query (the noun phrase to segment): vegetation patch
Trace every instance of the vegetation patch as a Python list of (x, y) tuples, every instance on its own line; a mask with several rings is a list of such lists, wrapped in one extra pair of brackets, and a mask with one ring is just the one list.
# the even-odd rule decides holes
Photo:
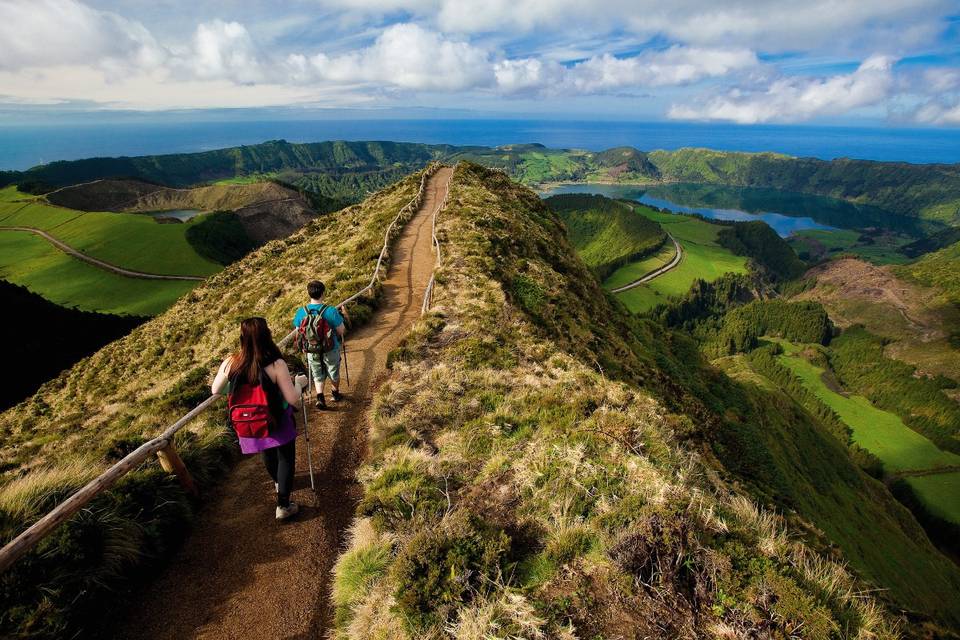
[(667, 236), (656, 222), (635, 212), (635, 205), (598, 195), (580, 194), (566, 194), (546, 198), (547, 205), (559, 215), (566, 227), (568, 237), (582, 259), (594, 272), (600, 280), (604, 280), (619, 267), (635, 262), (654, 253), (664, 245)]

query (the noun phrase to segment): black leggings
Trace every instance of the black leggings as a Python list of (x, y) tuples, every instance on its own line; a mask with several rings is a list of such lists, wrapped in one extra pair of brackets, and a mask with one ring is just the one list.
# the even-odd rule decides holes
[(278, 484), (277, 501), (278, 506), (285, 507), (289, 506), (289, 498), (292, 490), (295, 468), (295, 438), (289, 443), (262, 451), (261, 454), (266, 468), (273, 481)]

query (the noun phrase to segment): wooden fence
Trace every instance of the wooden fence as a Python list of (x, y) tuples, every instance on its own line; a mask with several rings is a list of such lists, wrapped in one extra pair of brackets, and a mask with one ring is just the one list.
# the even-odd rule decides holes
[[(175, 449), (174, 442), (175, 434), (212, 405), (221, 396), (213, 394), (166, 429), (158, 436), (143, 444), (69, 497), (7, 544), (0, 551), (0, 573), (6, 570), (46, 536), (89, 503), (95, 497), (111, 487), (126, 474), (140, 466), (150, 456), (156, 454), (164, 470), (175, 474), (186, 492), (197, 493), (192, 477)], [(417, 195), (400, 210), (385, 232), (383, 245), (370, 281), (368, 285), (335, 306), (341, 307), (354, 301), (362, 295), (371, 291), (377, 286), (385, 258), (398, 225), (406, 222), (405, 216), (412, 216), (422, 204), (428, 178), (439, 168), (440, 164), (432, 164), (424, 170)], [(292, 331), (277, 344), (282, 348), (288, 346), (296, 333)]]

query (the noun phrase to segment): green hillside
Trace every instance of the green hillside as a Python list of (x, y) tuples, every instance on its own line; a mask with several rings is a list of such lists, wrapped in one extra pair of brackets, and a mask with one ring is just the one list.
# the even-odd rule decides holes
[[(781, 154), (728, 152), (694, 148), (646, 152), (624, 146), (599, 152), (570, 149), (551, 149), (538, 144), (514, 144), (495, 148), (384, 142), (353, 142), (337, 141), (299, 144), (279, 141), (198, 153), (122, 158), (98, 158), (50, 163), (22, 172), (0, 172), (0, 184), (24, 183), (33, 190), (72, 184), (107, 177), (135, 177), (177, 187), (260, 174), (279, 177), (332, 198), (344, 193), (368, 193), (433, 160), (456, 161), (466, 159), (503, 170), (528, 185), (567, 181), (645, 184), (668, 182), (733, 185), (783, 191), (789, 208), (790, 193), (815, 194), (870, 207), (855, 211), (836, 211), (837, 219), (870, 218), (887, 227), (898, 226), (897, 217), (910, 224), (921, 218), (929, 233), (941, 232), (945, 225), (960, 225), (960, 168), (956, 165), (919, 164), (842, 159), (795, 158)], [(825, 209), (828, 214), (834, 207), (827, 202)]]
[(960, 241), (932, 253), (928, 254), (910, 264), (904, 265), (896, 268), (897, 274), (940, 291), (945, 300), (955, 305), (960, 305), (960, 258)]
[[(0, 539), (5, 542), (79, 486), (173, 422), (208, 395), (211, 372), (235, 344), (237, 319), (253, 315), (265, 316), (277, 332), (288, 325), (290, 312), (302, 301), (302, 283), (321, 276), (333, 300), (353, 293), (368, 284), (388, 225), (417, 192), (421, 177), (415, 173), (391, 188), (335, 215), (320, 217), (289, 238), (271, 242), (195, 288), (170, 309), (51, 380), (32, 397), (0, 415)], [(196, 505), (152, 460), (132, 473), (9, 571), (0, 580), (0, 638), (19, 633), (33, 637), (72, 637), (85, 623), (99, 629), (104, 609), (118, 602), (115, 589), (132, 576), (149, 572), (184, 535)], [(177, 448), (203, 489), (221, 479), (237, 445), (224, 428), (222, 412), (214, 409), (177, 435)], [(354, 322), (363, 322), (377, 298), (370, 296), (351, 309)]]
[(131, 157), (101, 158), (54, 162), (17, 173), (10, 172), (5, 177), (10, 182), (19, 182), (58, 187), (108, 177), (136, 178), (172, 186), (186, 186), (251, 174), (268, 174), (285, 170), (331, 171), (336, 174), (348, 171), (378, 171), (395, 165), (419, 167), (452, 148), (447, 146), (386, 142), (353, 142), (337, 141), (299, 144), (278, 140), (259, 144), (194, 153)]
[(654, 221), (636, 212), (631, 204), (614, 200), (597, 195), (570, 194), (550, 197), (545, 201), (547, 205), (559, 215), (567, 229), (567, 236), (582, 259), (592, 268), (599, 279), (603, 280), (619, 267), (625, 264), (637, 261), (658, 251), (664, 244), (667, 238), (661, 227)]
[[(389, 358), (393, 371), (374, 397), (370, 414), (370, 456), (358, 474), (361, 496), (349, 539), (336, 567), (332, 594), (337, 632), (344, 638), (418, 638), (495, 628), (502, 637), (710, 637), (730, 628), (755, 637), (895, 638), (894, 618), (901, 608), (916, 613), (910, 624), (930, 621), (960, 629), (960, 570), (935, 550), (914, 519), (881, 484), (863, 473), (828, 425), (764, 379), (745, 358), (729, 377), (705, 359), (690, 336), (627, 310), (606, 291), (567, 240), (563, 221), (532, 192), (498, 172), (465, 162), (457, 167), (438, 231), (445, 263), (437, 272), (434, 306)], [(358, 205), (316, 220), (289, 238), (272, 242), (210, 278), (164, 313), (42, 387), (34, 397), (0, 415), (0, 539), (12, 536), (83, 481), (206, 396), (210, 373), (235, 340), (236, 318), (257, 314), (282, 327), (301, 296), (301, 281), (320, 276), (335, 299), (366, 284), (387, 223), (416, 192), (420, 176), (413, 175)], [(70, 637), (110, 613), (116, 585), (168, 551), (185, 529), (192, 508), (177, 484), (150, 461), (7, 573), (0, 585), (0, 636), (26, 628), (39, 635)], [(212, 412), (179, 436), (178, 447), (205, 489), (221, 477), (233, 443)], [(692, 242), (716, 241), (705, 228), (680, 218)], [(353, 313), (362, 322), (376, 301), (370, 298)]]

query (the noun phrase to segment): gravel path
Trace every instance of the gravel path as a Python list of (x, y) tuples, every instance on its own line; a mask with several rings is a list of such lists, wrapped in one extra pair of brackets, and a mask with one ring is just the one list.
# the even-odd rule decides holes
[(220, 485), (187, 541), (159, 578), (135, 596), (127, 609), (131, 617), (122, 623), (113, 637), (161, 639), (300, 639), (324, 637), (330, 627), (332, 612), (329, 600), (331, 569), (343, 544), (343, 533), (350, 523), (361, 491), (354, 474), (366, 455), (367, 415), (374, 392), (387, 377), (386, 354), (399, 343), (420, 313), (423, 295), (435, 263), (431, 245), (431, 216), (443, 199), (453, 170), (445, 167), (429, 179), (425, 201), (394, 244), (392, 265), (383, 286), (383, 304), (369, 324), (347, 335), (351, 387), (345, 389), (347, 397), (331, 412), (310, 411), (310, 435), (318, 490), (316, 500), (310, 491), (304, 438), (298, 439), (298, 467), (293, 498), (303, 509), (293, 522), (279, 524), (274, 520), (273, 486), (258, 457), (246, 457)]

